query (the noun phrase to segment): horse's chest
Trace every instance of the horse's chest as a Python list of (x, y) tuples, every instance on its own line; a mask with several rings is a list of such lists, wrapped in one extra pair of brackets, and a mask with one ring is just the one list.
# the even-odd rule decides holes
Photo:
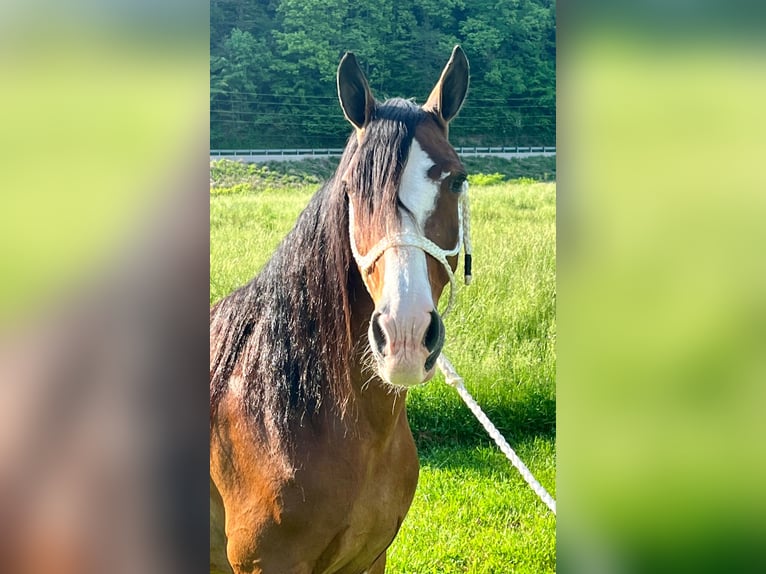
[[(418, 478), (418, 460), (409, 427), (405, 425), (383, 448), (376, 448), (365, 443), (348, 440), (335, 453), (314, 453), (316, 468), (322, 472), (307, 478), (302, 486), (304, 494), (312, 492), (316, 505), (308, 519), (316, 537), (326, 540), (314, 571), (341, 574), (359, 571), (366, 568), (391, 544), (412, 502)], [(300, 473), (296, 473), (296, 486), (300, 484)]]
[(310, 572), (318, 574), (357, 574), (366, 570), (392, 542), (412, 502), (418, 478), (417, 454), (405, 414), (401, 412), (390, 434), (382, 436), (371, 432), (346, 432), (341, 424), (329, 424), (320, 428), (307, 424), (295, 433), (295, 444), (300, 445), (290, 458), (267, 441), (252, 441), (252, 433), (245, 427), (223, 420), (216, 429), (211, 444), (211, 477), (225, 512), (226, 555), (237, 572)]

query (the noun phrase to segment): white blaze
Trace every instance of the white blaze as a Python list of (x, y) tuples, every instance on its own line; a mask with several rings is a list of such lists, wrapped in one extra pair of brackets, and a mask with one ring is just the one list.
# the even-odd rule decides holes
[[(434, 307), (427, 269), (425, 252), (416, 247), (398, 246), (387, 250), (383, 255), (385, 271), (382, 299), (379, 305), (381, 309), (387, 306), (394, 319), (403, 319), (402, 329), (407, 329), (408, 317), (416, 313), (429, 313)], [(439, 185), (428, 177), (428, 171), (435, 164), (414, 138), (399, 188), (399, 199), (410, 213), (400, 208), (402, 231), (422, 235), (427, 220), (435, 208)]]

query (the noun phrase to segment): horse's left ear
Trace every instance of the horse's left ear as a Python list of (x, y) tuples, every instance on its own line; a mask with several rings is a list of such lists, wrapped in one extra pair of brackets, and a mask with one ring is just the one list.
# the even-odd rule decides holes
[(428, 111), (434, 112), (444, 123), (445, 127), (458, 113), (465, 99), (469, 82), (469, 63), (461, 47), (456, 45), (449, 60), (423, 108)]

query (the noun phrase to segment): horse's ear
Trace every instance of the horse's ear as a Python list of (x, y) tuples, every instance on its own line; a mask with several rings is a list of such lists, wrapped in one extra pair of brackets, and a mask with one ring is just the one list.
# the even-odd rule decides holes
[(347, 51), (340, 62), (337, 74), (337, 84), (340, 103), (345, 116), (357, 130), (362, 130), (369, 122), (373, 113), (375, 102), (364, 74), (358, 64), (355, 55)]
[(423, 108), (428, 111), (434, 112), (444, 123), (445, 127), (457, 115), (465, 99), (469, 82), (469, 64), (464, 52), (460, 46), (456, 44), (449, 60)]

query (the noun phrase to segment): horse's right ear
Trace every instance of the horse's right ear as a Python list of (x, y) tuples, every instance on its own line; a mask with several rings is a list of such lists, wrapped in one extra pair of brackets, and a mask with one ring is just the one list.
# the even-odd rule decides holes
[(337, 74), (337, 84), (340, 103), (345, 116), (359, 132), (370, 122), (373, 113), (375, 102), (365, 77), (353, 53), (347, 52), (340, 61)]

